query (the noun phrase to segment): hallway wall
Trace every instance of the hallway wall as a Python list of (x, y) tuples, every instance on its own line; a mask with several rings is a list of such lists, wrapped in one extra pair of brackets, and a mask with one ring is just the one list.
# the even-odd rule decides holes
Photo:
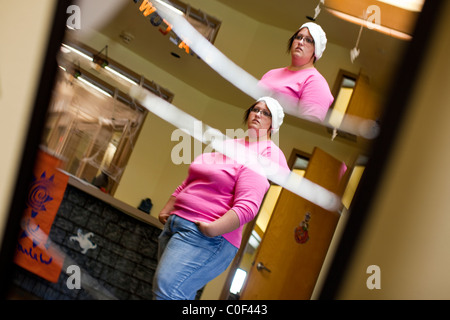
[[(338, 294), (338, 299), (450, 299), (450, 257), (449, 253), (450, 233), (450, 194), (450, 127), (447, 122), (450, 117), (450, 62), (447, 55), (450, 50), (450, 38), (447, 32), (450, 27), (450, 1), (442, 1), (445, 3), (440, 13), (437, 33), (428, 35), (433, 38), (430, 45), (427, 49), (427, 54), (410, 103), (407, 115), (402, 125), (400, 134), (394, 146), (394, 151), (383, 175), (383, 179), (371, 210), (356, 251)], [(366, 271), (369, 265), (379, 265), (381, 289), (369, 290), (365, 284), (370, 275)]]
[[(56, 0), (41, 0), (37, 6), (34, 1), (30, 1), (18, 3), (13, 1), (3, 1), (0, 5), (0, 39), (2, 39), (2, 47), (0, 51), (0, 134), (3, 138), (1, 144), (2, 154), (0, 162), (0, 246), (3, 239), (4, 229), (9, 212), (9, 208), (14, 189), (26, 135), (33, 106), (44, 57), (46, 51), (49, 32), (53, 18)], [(32, 10), (26, 10), (32, 6)]]

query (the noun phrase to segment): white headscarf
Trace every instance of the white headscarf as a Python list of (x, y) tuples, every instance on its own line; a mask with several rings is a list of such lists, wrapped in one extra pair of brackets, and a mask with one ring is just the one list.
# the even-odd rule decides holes
[(284, 113), (283, 109), (277, 100), (271, 97), (266, 96), (258, 99), (257, 102), (264, 101), (271, 113), (272, 117), (272, 132), (274, 133), (278, 132), (278, 131), (280, 127), (283, 122), (284, 117)]
[(320, 59), (326, 47), (327, 41), (326, 35), (323, 29), (318, 24), (311, 22), (305, 22), (299, 29), (299, 30), (306, 27), (313, 38), (315, 43), (315, 55), (316, 61)]

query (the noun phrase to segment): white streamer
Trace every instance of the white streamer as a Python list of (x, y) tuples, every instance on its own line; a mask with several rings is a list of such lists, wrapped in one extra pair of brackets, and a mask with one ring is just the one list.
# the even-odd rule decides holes
[(129, 94), (134, 98), (149, 111), (162, 119), (184, 131), (195, 139), (205, 144), (209, 144), (217, 151), (257, 172), (273, 182), (315, 204), (329, 211), (337, 211), (341, 204), (340, 199), (337, 195), (287, 169), (280, 167), (278, 163), (260, 155), (239, 144), (235, 145), (234, 148), (226, 148), (224, 143), (227, 137), (218, 130), (207, 125), (201, 130), (193, 124), (200, 121), (166, 101), (145, 89), (137, 86), (131, 86)]

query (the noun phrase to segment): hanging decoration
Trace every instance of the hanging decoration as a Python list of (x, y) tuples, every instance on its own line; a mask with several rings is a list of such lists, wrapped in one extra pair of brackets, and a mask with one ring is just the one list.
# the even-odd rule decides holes
[[(148, 18), (150, 22), (154, 27), (158, 27), (159, 31), (165, 36), (168, 35), (170, 41), (189, 55), (198, 57), (195, 52), (193, 52), (189, 45), (175, 33), (172, 30), (172, 24), (158, 14), (158, 5), (170, 10), (177, 15), (182, 16), (195, 28), (209, 41), (213, 40), (217, 31), (217, 26), (215, 27), (211, 26), (209, 22), (208, 15), (200, 11), (200, 13), (202, 20), (198, 20), (191, 17), (191, 7), (187, 4), (184, 12), (174, 7), (165, 1), (161, 0), (143, 0), (139, 6), (139, 11), (143, 16)], [(138, 0), (131, 0), (136, 4), (140, 1)], [(173, 55), (179, 57), (175, 52)]]
[[(353, 63), (355, 59), (359, 56), (360, 53), (360, 49), (358, 49), (359, 43), (363, 29), (365, 24), (369, 24), (367, 14), (368, 16), (368, 13), (366, 9), (364, 12), (363, 10), (363, 19), (365, 23), (363, 23), (361, 24), (359, 32), (355, 46), (350, 52), (350, 54), (351, 62)], [(370, 27), (371, 29), (374, 27)]]
[(82, 250), (81, 253), (85, 255), (87, 251), (91, 249), (95, 249), (97, 246), (97, 244), (93, 244), (91, 240), (89, 238), (95, 235), (91, 232), (89, 232), (85, 234), (83, 234), (81, 229), (78, 229), (77, 234), (77, 236), (71, 236), (70, 239), (72, 241), (77, 241)]
[(294, 235), (295, 241), (300, 244), (302, 244), (306, 243), (309, 239), (309, 235), (308, 231), (309, 227), (309, 221), (311, 217), (311, 216), (310, 212), (307, 212), (303, 221), (295, 228)]
[(338, 132), (337, 128), (333, 128), (332, 137), (331, 136), (331, 141), (334, 141), (337, 136), (338, 136)]
[(68, 180), (68, 176), (59, 170), (61, 160), (41, 150), (38, 154), (34, 171), (34, 177), (30, 184), (28, 197), (26, 202), (26, 206), (21, 225), (21, 229), (17, 244), (14, 260), (15, 263), (25, 269), (51, 282), (57, 283), (63, 264), (64, 258), (52, 244), (48, 236), (54, 220), (64, 195)]
[(357, 57), (358, 57), (360, 53), (360, 49), (358, 49), (358, 47), (362, 31), (363, 27), (363, 25), (361, 25), (359, 33), (357, 40), (357, 41), (354, 48), (350, 51), (351, 62), (353, 63)]
[[(151, 2), (147, 0), (144, 0), (139, 7), (139, 11), (143, 14), (144, 17), (148, 17), (152, 25), (159, 28), (159, 31), (164, 35), (168, 35), (172, 28), (172, 25), (158, 15), (156, 6)], [(183, 41), (177, 37), (175, 40), (177, 46), (181, 49), (184, 49), (189, 55), (190, 51), (189, 46)], [(138, 2), (138, 0), (133, 0), (134, 4)], [(173, 39), (171, 36), (171, 40), (173, 43)]]
[(315, 17), (307, 16), (307, 18), (313, 21), (315, 21), (320, 13), (321, 11), (321, 4), (324, 5), (324, 0), (320, 0), (318, 4), (315, 9), (315, 13), (314, 16)]

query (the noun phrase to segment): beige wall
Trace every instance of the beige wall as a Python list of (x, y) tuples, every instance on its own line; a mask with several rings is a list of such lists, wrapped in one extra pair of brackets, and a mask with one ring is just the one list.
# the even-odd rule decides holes
[[(339, 299), (450, 299), (450, 256), (449, 252), (450, 234), (450, 173), (449, 169), (450, 157), (450, 127), (448, 123), (450, 116), (450, 63), (448, 57), (450, 49), (449, 27), (450, 2), (444, 1), (445, 10), (440, 11), (439, 30), (433, 37), (433, 45), (427, 48), (427, 58), (409, 106), (410, 110), (403, 126), (390, 161), (375, 199), (375, 205), (370, 212), (371, 217), (363, 231), (355, 256), (349, 267), (338, 295)], [(366, 272), (368, 265), (379, 265), (381, 289), (369, 290), (366, 286), (366, 281), (369, 276)]]
[(0, 52), (0, 135), (2, 139), (1, 145), (2, 155), (0, 159), (0, 245), (3, 238), (3, 234), (12, 195), (14, 190), (19, 162), (21, 161), (23, 148), (37, 87), (47, 43), (49, 32), (49, 28), (53, 18), (53, 12), (56, 1), (52, 0), (41, 0), (38, 6), (35, 1), (27, 0), (19, 3), (12, 1), (2, 1), (0, 5), (0, 38), (2, 42)]

